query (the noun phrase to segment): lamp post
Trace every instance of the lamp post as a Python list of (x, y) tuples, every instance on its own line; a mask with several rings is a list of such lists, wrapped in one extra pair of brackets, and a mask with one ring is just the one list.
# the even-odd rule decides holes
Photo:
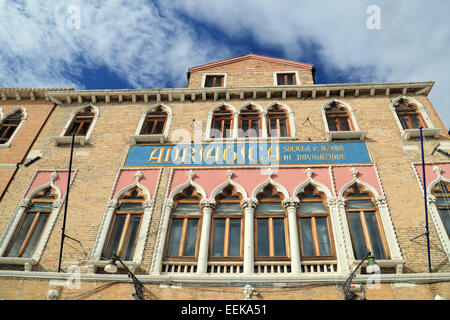
[(352, 281), (355, 276), (356, 272), (361, 266), (364, 262), (366, 260), (368, 261), (368, 265), (365, 272), (372, 273), (378, 269), (375, 260), (374, 256), (372, 255), (370, 250), (369, 250), (365, 257), (364, 257), (358, 265), (353, 271), (343, 284), (342, 287), (343, 293), (346, 301), (347, 300), (352, 300), (356, 297), (356, 293), (350, 292), (350, 289)]
[(136, 292), (131, 295), (137, 300), (144, 300), (144, 299), (142, 295), (144, 286), (143, 285), (135, 276), (131, 271), (115, 253), (113, 253), (109, 261), (109, 263), (105, 266), (104, 270), (109, 273), (115, 273), (117, 272), (117, 268), (116, 261), (119, 261), (126, 270), (127, 270), (129, 278), (133, 279), (134, 288), (135, 286), (135, 291)]

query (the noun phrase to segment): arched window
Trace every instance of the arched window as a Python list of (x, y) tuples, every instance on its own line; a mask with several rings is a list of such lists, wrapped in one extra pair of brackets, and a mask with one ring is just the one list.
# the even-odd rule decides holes
[(65, 136), (73, 136), (71, 135), (80, 136), (86, 136), (92, 123), (94, 119), (95, 115), (94, 109), (91, 107), (86, 107), (75, 115), (73, 119), (71, 124), (65, 134)]
[(115, 211), (109, 235), (104, 248), (103, 258), (110, 258), (114, 253), (125, 261), (129, 261), (133, 260), (134, 253), (144, 210), (143, 205), (146, 197), (139, 188), (135, 187), (130, 190), (119, 198), (117, 207)]
[(282, 205), (283, 195), (276, 190), (275, 187), (269, 185), (257, 196), (258, 202), (259, 202), (255, 212), (255, 229), (256, 233), (255, 236), (255, 251), (257, 259), (278, 258), (288, 258), (289, 243), (288, 232), (288, 224), (285, 211)]
[(267, 110), (267, 125), (269, 137), (283, 137), (290, 136), (288, 119), (286, 110), (279, 105), (274, 105)]
[(325, 112), (328, 125), (329, 131), (349, 131), (353, 130), (353, 128), (348, 112), (346, 108), (339, 105), (337, 102), (333, 101), (326, 109)]
[(233, 112), (224, 105), (214, 111), (211, 126), (211, 138), (228, 138), (232, 137), (233, 119)]
[(140, 133), (141, 135), (158, 134), (163, 134), (167, 119), (167, 113), (164, 109), (163, 107), (158, 107), (152, 111), (147, 113)]
[(419, 112), (418, 114), (417, 108), (415, 105), (407, 101), (408, 100), (401, 99), (394, 105), (397, 116), (404, 130), (405, 129), (416, 129), (420, 127), (426, 128), (425, 120), (424, 122)]
[(183, 193), (177, 195), (174, 200), (174, 204), (169, 227), (168, 240), (166, 248), (166, 256), (172, 258), (180, 257), (184, 258), (189, 257), (196, 258), (198, 255), (199, 235), (199, 227), (202, 215), (200, 205), (201, 197), (193, 187), (189, 187), (182, 192)]
[(259, 137), (261, 129), (261, 116), (260, 112), (254, 105), (249, 105), (240, 110), (239, 117), (239, 127), (242, 131), (240, 136), (247, 137)]
[(6, 144), (10, 139), (20, 124), (23, 118), (23, 113), (21, 109), (20, 109), (7, 116), (0, 124), (0, 144)]
[(222, 193), (216, 196), (216, 207), (212, 219), (210, 251), (211, 258), (219, 258), (242, 259), (243, 251), (243, 218), (241, 204), (242, 196), (231, 185), (230, 187), (225, 188)]
[(373, 196), (361, 186), (354, 184), (344, 194), (346, 201), (346, 211), (348, 223), (351, 235), (354, 252), (357, 260), (363, 259), (369, 250), (370, 250), (376, 259), (388, 259), (387, 245), (378, 209), (374, 203)]
[(52, 188), (46, 188), (33, 197), (30, 204), (26, 210), (14, 234), (4, 255), (8, 257), (15, 257), (30, 258), (38, 244), (49, 217), (52, 211), (53, 202), (57, 199), (57, 196)]
[(302, 259), (332, 258), (335, 256), (331, 230), (331, 223), (328, 210), (325, 203), (325, 195), (319, 192), (317, 189), (310, 185), (301, 193), (297, 195), (300, 200), (300, 204), (298, 210), (298, 215), (300, 238), (301, 247), (300, 247)]
[(450, 237), (450, 196), (449, 192), (450, 188), (450, 184), (442, 181), (433, 188), (432, 193), (436, 198), (436, 202), (435, 202), (437, 210), (439, 213), (448, 236)]

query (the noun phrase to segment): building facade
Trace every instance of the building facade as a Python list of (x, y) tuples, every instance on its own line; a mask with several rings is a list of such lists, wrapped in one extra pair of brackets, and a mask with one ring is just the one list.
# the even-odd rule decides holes
[[(0, 159), (2, 198), (0, 204), (0, 299), (130, 299), (135, 289), (121, 263), (117, 274), (107, 274), (104, 269), (112, 255), (116, 254), (144, 286), (144, 299), (343, 299), (342, 284), (359, 264), (354, 281), (358, 297), (370, 299), (423, 299), (448, 298), (450, 291), (450, 225), (448, 191), (450, 187), (449, 135), (427, 96), (435, 82), (315, 84), (313, 65), (251, 54), (190, 68), (187, 88), (115, 90), (36, 89), (24, 96), (25, 89), (0, 89), (4, 96), (0, 109)], [(366, 257), (370, 250), (379, 267), (375, 273), (368, 271)], [(425, 163), (422, 167), (420, 136), (422, 131)]]

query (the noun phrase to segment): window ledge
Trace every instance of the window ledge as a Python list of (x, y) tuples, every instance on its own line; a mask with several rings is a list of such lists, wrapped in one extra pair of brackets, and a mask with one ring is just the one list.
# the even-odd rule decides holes
[[(88, 263), (88, 264), (91, 268), (92, 273), (95, 273), (95, 268), (99, 268), (103, 269), (109, 262), (109, 260), (90, 260), (86, 262)], [(138, 262), (132, 261), (123, 261), (123, 262), (130, 270), (130, 271), (134, 273), (139, 266)], [(119, 268), (124, 269), (123, 265), (121, 263), (117, 261), (115, 265)]]
[(363, 130), (360, 130), (356, 131), (329, 131), (326, 133), (326, 137), (327, 141), (337, 140), (342, 139), (355, 139), (364, 140), (367, 134), (367, 131)]
[[(375, 259), (376, 263), (380, 268), (385, 268), (394, 267), (396, 270), (396, 274), (400, 274), (402, 273), (403, 265), (405, 261), (401, 259), (393, 259), (379, 260)], [(362, 261), (360, 260), (354, 260), (352, 264), (351, 263), (352, 269), (352, 270)], [(365, 261), (362, 265), (363, 267), (367, 266), (367, 261)], [(359, 274), (361, 269), (359, 269), (358, 272)]]
[[(71, 144), (72, 140), (72, 136), (56, 136), (58, 137), (53, 137), (53, 139), (55, 143), (55, 145), (62, 145)], [(84, 136), (75, 136), (74, 142), (75, 144), (84, 145), (88, 143), (89, 143), (89, 139), (88, 139)]]
[(131, 138), (133, 144), (151, 142), (155, 142), (164, 143), (166, 138), (164, 134), (150, 134), (148, 135), (132, 135)]
[(0, 144), (0, 148), (9, 148), (11, 144), (10, 141), (7, 142), (3, 144)]
[(252, 138), (239, 137), (235, 138), (207, 138), (203, 139), (203, 141), (208, 142), (221, 142), (225, 143), (234, 142), (250, 142), (271, 141), (282, 141), (299, 140), (299, 138), (297, 137), (258, 137)]
[(27, 271), (31, 271), (32, 267), (38, 263), (38, 261), (32, 258), (11, 257), (0, 257), (0, 264), (9, 265), (24, 265), (24, 270)]
[[(402, 132), (402, 137), (406, 140), (413, 138), (417, 138), (420, 137), (420, 129), (403, 129)], [(430, 137), (439, 138), (440, 134), (440, 129), (438, 128), (423, 128), (422, 131), (423, 136), (428, 137)]]

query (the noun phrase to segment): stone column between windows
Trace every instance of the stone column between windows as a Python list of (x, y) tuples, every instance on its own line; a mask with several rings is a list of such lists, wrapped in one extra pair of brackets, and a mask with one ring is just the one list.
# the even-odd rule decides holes
[(254, 215), (255, 209), (258, 204), (258, 200), (253, 198), (247, 198), (242, 201), (242, 206), (244, 209), (245, 218), (244, 219), (244, 251), (243, 272), (248, 274), (249, 273), (254, 273)]
[(299, 200), (295, 198), (287, 198), (284, 202), (284, 206), (287, 210), (289, 230), (290, 249), (291, 259), (291, 273), (300, 273), (301, 271), (300, 251), (299, 242), (298, 230), (297, 225), (297, 209), (299, 204)]
[(209, 247), (211, 220), (212, 212), (216, 205), (214, 201), (209, 199), (205, 199), (201, 201), (202, 213), (202, 227), (200, 237), (199, 251), (198, 256), (197, 269), (197, 273), (206, 273), (207, 271)]

